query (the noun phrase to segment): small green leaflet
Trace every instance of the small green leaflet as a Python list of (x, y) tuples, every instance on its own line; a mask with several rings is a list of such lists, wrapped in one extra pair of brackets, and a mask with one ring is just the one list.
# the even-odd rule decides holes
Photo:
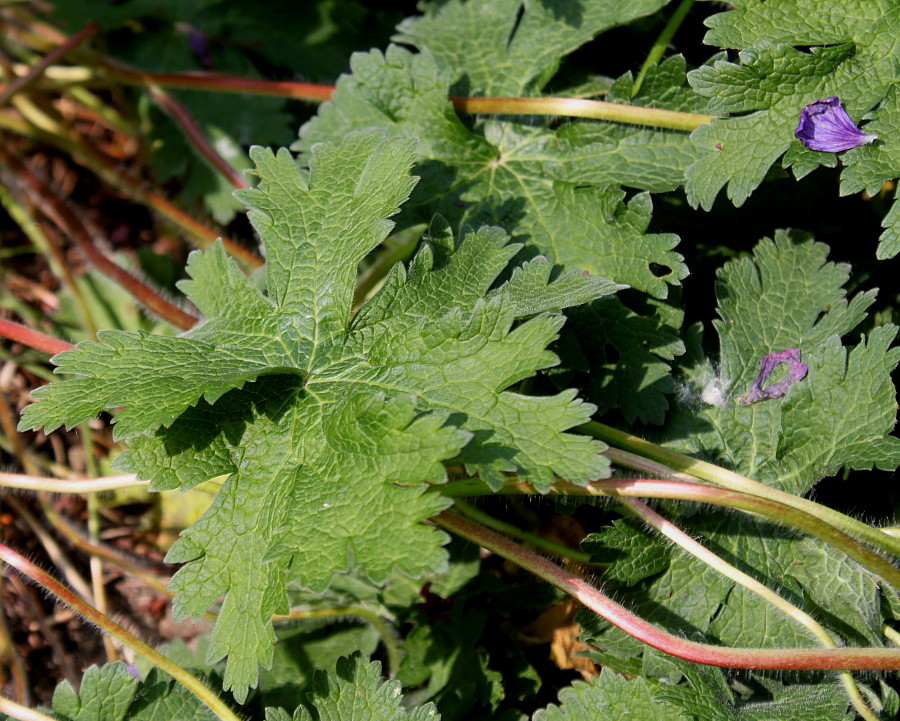
[(116, 662), (102, 667), (92, 666), (85, 671), (78, 692), (66, 680), (57, 685), (53, 695), (52, 708), (56, 717), (70, 721), (211, 721), (217, 717), (185, 687), (156, 669), (151, 669), (145, 680), (139, 681), (129, 670), (124, 663)]
[(34, 391), (41, 400), (24, 410), (21, 429), (69, 427), (106, 409), (125, 406), (115, 419), (116, 435), (131, 447), (117, 459), (117, 467), (151, 480), (153, 490), (185, 489), (216, 476), (228, 476), (207, 513), (183, 533), (166, 560), (186, 564), (171, 581), (177, 617), (197, 616), (224, 594), (225, 598), (206, 656), (209, 664), (228, 655), (224, 683), (240, 701), (272, 660), (272, 614), (286, 612), (285, 571), (313, 593), (325, 591), (333, 575), (353, 569), (378, 584), (394, 570), (416, 577), (441, 570), (446, 565), (445, 534), (419, 522), (442, 511), (450, 502), (425, 489), (445, 481), (443, 462), (452, 458), (496, 487), (508, 471), (546, 491), (557, 476), (579, 484), (609, 473), (601, 444), (565, 431), (589, 419), (593, 408), (567, 390), (555, 396), (529, 397), (506, 389), (558, 361), (547, 349), (565, 319), (554, 311), (616, 292), (618, 284), (574, 271), (553, 277), (549, 261), (539, 256), (513, 270), (505, 284), (495, 284), (520, 247), (498, 228), (464, 229), (458, 238), (439, 220), (408, 268), (394, 266), (379, 293), (350, 317), (357, 265), (392, 229), (389, 220), (415, 185), (408, 172), (415, 156), (415, 142), (370, 131), (351, 134), (339, 143), (318, 145), (304, 171), (288, 151), (252, 150), (261, 185), (239, 193), (266, 248), (268, 295), (241, 273), (219, 244), (191, 255), (182, 288), (205, 317), (196, 327), (174, 339), (142, 332), (102, 331), (99, 339), (56, 356), (57, 372), (76, 376)]
[(441, 717), (431, 703), (411, 709), (404, 707), (399, 682), (382, 680), (380, 663), (367, 661), (360, 653), (340, 660), (334, 673), (317, 671), (313, 681), (313, 688), (304, 704), (298, 707), (292, 715), (281, 708), (267, 708), (265, 721), (440, 721)]

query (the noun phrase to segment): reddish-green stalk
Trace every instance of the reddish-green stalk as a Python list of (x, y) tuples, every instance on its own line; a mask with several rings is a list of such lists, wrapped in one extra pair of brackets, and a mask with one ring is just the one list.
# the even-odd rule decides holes
[(101, 68), (104, 75), (123, 84), (140, 86), (155, 85), (160, 87), (233, 93), (260, 95), (319, 102), (329, 99), (334, 91), (334, 86), (290, 81), (271, 81), (206, 71), (191, 71), (176, 73), (157, 73), (140, 71), (105, 56), (101, 61)]
[(165, 673), (171, 676), (189, 690), (219, 718), (225, 721), (239, 721), (239, 719), (223, 701), (197, 678), (173, 662), (92, 607), (37, 566), (6, 546), (0, 543), (0, 560), (5, 562), (48, 591), (63, 603), (108, 634), (112, 636)]
[(448, 509), (433, 519), (437, 525), (518, 565), (568, 594), (621, 630), (652, 647), (681, 659), (712, 666), (770, 670), (900, 670), (900, 649), (865, 647), (825, 649), (795, 648), (764, 649), (746, 648), (728, 648), (694, 642), (661, 630), (619, 605), (583, 579), (504, 537)]
[(73, 349), (75, 346), (67, 342), (10, 320), (0, 318), (0, 337), (14, 341), (48, 354), (53, 355), (64, 351)]
[(644, 457), (664, 464), (673, 470), (687, 473), (715, 485), (770, 499), (791, 507), (817, 516), (824, 521), (852, 536), (862, 540), (884, 553), (894, 556), (900, 556), (900, 540), (835, 510), (753, 480), (734, 472), (671, 450), (598, 422), (593, 421), (579, 426), (578, 430), (616, 446), (636, 453)]
[[(550, 493), (565, 495), (581, 495), (654, 498), (693, 501), (731, 508), (764, 517), (769, 521), (796, 528), (819, 538), (842, 551), (896, 588), (900, 588), (900, 570), (860, 541), (812, 513), (748, 493), (697, 483), (651, 479), (602, 479), (582, 487), (559, 480), (551, 486)], [(435, 487), (434, 491), (453, 498), (492, 494), (481, 479), (466, 479)], [(497, 493), (502, 494), (537, 494), (531, 485), (511, 478)]]
[(183, 330), (187, 330), (197, 323), (198, 319), (165, 299), (144, 283), (109, 259), (94, 245), (91, 236), (75, 212), (52, 192), (25, 164), (12, 154), (0, 150), (0, 156), (15, 174), (24, 190), (41, 211), (71, 237), (85, 257), (102, 273), (114, 281), (154, 314)]
[[(579, 117), (652, 127), (689, 131), (709, 122), (716, 116), (665, 110), (576, 98), (539, 97), (535, 98), (517, 97), (449, 97), (455, 109), (464, 113)], [(319, 102), (329, 99), (334, 91), (334, 86), (291, 82), (261, 80), (208, 72), (164, 73), (144, 73), (105, 59), (104, 70), (113, 79), (126, 84), (224, 92), (247, 93)]]
[(209, 142), (201, 130), (185, 108), (167, 93), (157, 86), (151, 85), (148, 89), (151, 96), (157, 103), (181, 128), (189, 142), (193, 145), (195, 149), (208, 163), (237, 189), (243, 189), (249, 187), (243, 176), (228, 164)]
[(25, 89), (39, 79), (46, 69), (58, 61), (71, 50), (79, 45), (89, 37), (99, 31), (99, 25), (90, 22), (87, 26), (42, 57), (28, 73), (13, 80), (5, 87), (0, 95), (0, 108), (4, 105), (17, 93)]
[[(636, 516), (699, 560), (770, 604), (812, 633), (822, 646), (829, 648), (836, 648), (837, 644), (827, 630), (806, 613), (752, 577), (727, 562), (680, 529), (675, 524), (659, 515), (642, 502), (635, 499), (625, 498), (622, 502), (626, 511)], [(859, 714), (867, 721), (878, 721), (877, 716), (866, 703), (850, 671), (840, 671), (838, 674), (848, 696)]]

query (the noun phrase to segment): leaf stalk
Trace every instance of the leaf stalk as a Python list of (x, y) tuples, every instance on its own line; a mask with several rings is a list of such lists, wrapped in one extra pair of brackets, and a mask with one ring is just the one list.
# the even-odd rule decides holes
[(194, 676), (170, 660), (104, 615), (100, 613), (40, 568), (3, 544), (0, 544), (0, 559), (48, 591), (60, 601), (108, 634), (120, 641), (126, 646), (187, 688), (222, 721), (240, 721), (238, 716), (210, 689)]
[(844, 647), (831, 649), (785, 648), (774, 649), (728, 648), (694, 642), (661, 630), (618, 604), (583, 579), (504, 537), (448, 509), (432, 519), (437, 525), (518, 565), (570, 595), (624, 632), (658, 650), (681, 659), (712, 666), (768, 670), (900, 670), (900, 649), (865, 647)]

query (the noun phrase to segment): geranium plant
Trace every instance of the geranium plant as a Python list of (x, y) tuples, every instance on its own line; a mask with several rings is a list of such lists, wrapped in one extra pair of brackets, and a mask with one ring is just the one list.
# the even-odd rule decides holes
[[(60, 147), (110, 183), (119, 172), (63, 127), (35, 130), (41, 109), (27, 93), (58, 93), (112, 116), (112, 104), (95, 86), (139, 89), (135, 109), (152, 129), (147, 177), (167, 179), (179, 147), (187, 176), (177, 202), (128, 179), (118, 186), (176, 224), (197, 245), (167, 293), (112, 258), (20, 144), (2, 149), (7, 212), (63, 231), (94, 266), (158, 318), (100, 326), (86, 310), (78, 331), (0, 319), (0, 335), (49, 355), (56, 378), (31, 391), (14, 443), (62, 429), (111, 430), (106, 456), (121, 476), (100, 474), (73, 487), (35, 473), (3, 477), (6, 487), (83, 493), (146, 483), (151, 494), (190, 494), (211, 481), (215, 498), (166, 551), (175, 620), (214, 618), (196, 646), (152, 648), (6, 543), (0, 558), (117, 640), (121, 661), (85, 670), (79, 690), (63, 681), (45, 713), (4, 698), (0, 711), (13, 718), (108, 719), (620, 719), (888, 719), (898, 712), (900, 533), (892, 525), (896, 496), (872, 484), (873, 518), (853, 515), (858, 498), (829, 504), (811, 494), (816, 487), (842, 490), (900, 466), (893, 373), (899, 361), (892, 292), (878, 294), (868, 278), (897, 253), (897, 206), (888, 204), (900, 166), (894, 130), (898, 88), (892, 3), (745, 0), (728, 10), (655, 0), (452, 0), (423, 4), (381, 48), (352, 53), (334, 87), (248, 77), (241, 63), (303, 71), (313, 55), (262, 48), (238, 56), (245, 22), (287, 42), (279, 15), (209, 0), (183, 18), (172, 2), (166, 17), (205, 70), (152, 64), (161, 31), (132, 35), (127, 55), (111, 57), (144, 6), (64, 2), (47, 18), (74, 31), (6, 86), (5, 128)], [(861, 231), (852, 210), (824, 244), (804, 228), (801, 203), (853, 194), (872, 219)], [(178, 207), (200, 199), (211, 217), (240, 229), (236, 202), (247, 210), (256, 247), (215, 235)], [(355, 43), (341, 23), (365, 10), (348, 1), (317, 3), (333, 53)], [(273, 122), (291, 123), (285, 97), (318, 101), (290, 147), (268, 148)], [(632, 49), (634, 62), (617, 77), (593, 59), (607, 43)], [(772, 224), (750, 242), (700, 233), (706, 221), (717, 229)], [(674, 37), (704, 23), (704, 45), (683, 40), (690, 61), (669, 49)], [(529, 643), (551, 628), (553, 664)], [(789, 193), (789, 212), (763, 212)], [(238, 122), (252, 111), (258, 139)], [(816, 168), (842, 164), (840, 180)], [(104, 554), (95, 532), (88, 551)]]

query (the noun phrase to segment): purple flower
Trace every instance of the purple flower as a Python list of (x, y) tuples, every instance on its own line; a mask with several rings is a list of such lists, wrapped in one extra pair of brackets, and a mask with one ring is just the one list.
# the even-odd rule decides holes
[[(789, 349), (766, 354), (760, 361), (760, 373), (746, 394), (737, 400), (741, 405), (749, 405), (761, 400), (783, 397), (794, 382), (801, 380), (807, 375), (808, 365), (801, 361), (801, 354), (799, 349)], [(762, 387), (773, 369), (782, 363), (788, 363), (788, 375), (782, 380), (767, 387)]]
[(863, 133), (852, 121), (843, 108), (838, 97), (830, 97), (824, 100), (819, 100), (806, 106), (801, 112), (799, 123), (794, 133), (807, 149), (836, 153), (869, 143), (877, 139), (876, 135)]

